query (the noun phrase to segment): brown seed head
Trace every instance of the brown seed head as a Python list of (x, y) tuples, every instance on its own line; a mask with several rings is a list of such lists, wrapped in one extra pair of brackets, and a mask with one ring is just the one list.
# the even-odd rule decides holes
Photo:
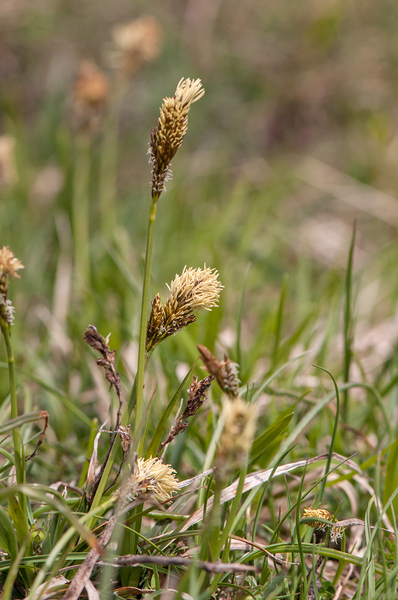
[(16, 141), (14, 137), (10, 135), (2, 135), (0, 138), (0, 186), (8, 187), (13, 185), (17, 180), (17, 174), (15, 160), (15, 145)]
[(217, 459), (217, 470), (218, 474), (222, 480), (226, 479), (229, 473), (243, 465), (246, 461), (250, 451), (256, 427), (256, 409), (255, 405), (249, 404), (243, 400), (237, 397), (233, 399), (224, 398), (223, 405), (224, 427), (220, 440), (219, 449)]
[(108, 80), (104, 73), (92, 62), (88, 61), (83, 61), (80, 65), (78, 73), (73, 86), (73, 98), (72, 109), (73, 113), (72, 117), (74, 127), (80, 131), (94, 132), (100, 128), (102, 122), (104, 110), (108, 100), (109, 86)]
[(163, 339), (175, 333), (196, 320), (196, 313), (200, 310), (210, 310), (217, 305), (222, 285), (218, 280), (218, 271), (205, 266), (204, 269), (197, 269), (184, 267), (182, 274), (176, 276), (169, 286), (170, 294), (163, 307), (158, 294), (154, 299), (147, 329), (147, 351), (155, 346)]
[(239, 367), (238, 364), (231, 361), (227, 354), (224, 355), (224, 360), (219, 362), (206, 347), (202, 345), (197, 345), (198, 349), (205, 367), (208, 372), (215, 377), (220, 388), (232, 398), (238, 395), (240, 381), (238, 377), (238, 371)]
[(166, 181), (171, 178), (171, 170), (170, 172), (171, 161), (181, 145), (188, 128), (188, 114), (191, 104), (197, 101), (204, 95), (205, 91), (202, 87), (200, 79), (194, 80), (181, 78), (173, 98), (166, 97), (160, 109), (160, 115), (156, 129), (152, 129), (149, 153), (152, 166), (152, 197), (159, 196), (164, 189)]
[(148, 500), (153, 499), (159, 502), (165, 502), (171, 498), (173, 494), (178, 488), (178, 481), (174, 474), (175, 470), (169, 465), (164, 464), (160, 459), (152, 457), (146, 460), (138, 457), (134, 472), (126, 486), (121, 491), (126, 503), (134, 500), (139, 496), (145, 496)]
[(108, 61), (111, 66), (121, 71), (125, 76), (129, 76), (139, 69), (143, 63), (152, 61), (159, 55), (162, 35), (162, 30), (158, 21), (153, 16), (144, 16), (140, 18), (127, 23), (117, 25), (112, 31), (113, 47), (108, 54)]

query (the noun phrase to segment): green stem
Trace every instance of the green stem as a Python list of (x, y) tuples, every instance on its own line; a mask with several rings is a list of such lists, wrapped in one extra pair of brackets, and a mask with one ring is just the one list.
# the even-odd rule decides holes
[(135, 448), (139, 448), (141, 441), (140, 436), (142, 415), (143, 411), (143, 396), (144, 374), (146, 359), (146, 337), (150, 288), (151, 268), (153, 251), (154, 229), (156, 219), (157, 201), (159, 196), (155, 195), (152, 200), (149, 218), (145, 263), (141, 311), (139, 339), (139, 347), (137, 373), (135, 378), (136, 384), (136, 400), (135, 423)]
[(119, 82), (116, 87), (110, 112), (105, 124), (103, 135), (101, 153), (101, 162), (99, 192), (100, 207), (101, 227), (102, 234), (104, 238), (109, 238), (114, 231), (117, 223), (117, 170), (118, 148), (119, 124), (119, 116), (122, 102), (126, 89), (126, 82)]
[(87, 135), (79, 135), (76, 140), (76, 153), (74, 169), (72, 216), (72, 223), (74, 246), (74, 262), (76, 277), (76, 285), (79, 293), (89, 285), (90, 273), (89, 238), (89, 190), (90, 168), (90, 137)]
[[(232, 532), (232, 527), (236, 517), (241, 499), (247, 471), (247, 461), (246, 464), (242, 467), (235, 497), (230, 508), (229, 515), (220, 537), (216, 545), (216, 549), (214, 553), (214, 560), (216, 560), (225, 544), (225, 548), (223, 554), (223, 560), (226, 560), (229, 552), (229, 544), (227, 544), (228, 537)], [(222, 576), (221, 574), (216, 574), (213, 580), (209, 592), (209, 596), (214, 593)]]
[[(10, 325), (0, 316), (1, 329), (5, 342), (7, 354), (10, 390), (11, 412), (12, 419), (18, 418), (18, 411), (16, 390), (15, 367), (15, 361), (11, 341), (11, 336)], [(18, 493), (19, 503), (15, 497), (13, 506), (13, 499), (9, 500), (9, 505), (13, 518), (14, 525), (17, 533), (18, 539), (20, 543), (27, 538), (29, 531), (29, 526), (27, 512), (26, 498), (24, 494)], [(25, 464), (21, 449), (21, 439), (19, 430), (16, 426), (12, 431), (16, 476), (17, 484), (23, 484), (26, 479)], [(32, 555), (32, 546), (29, 540), (26, 551), (27, 555)], [(29, 569), (26, 573), (28, 581), (32, 574)]]
[[(122, 416), (121, 425), (126, 426), (130, 419), (132, 410), (136, 405), (134, 442), (136, 449), (140, 447), (141, 441), (139, 436), (143, 410), (143, 392), (144, 374), (146, 359), (146, 333), (148, 313), (149, 296), (154, 233), (154, 229), (156, 218), (157, 201), (159, 196), (154, 196), (151, 205), (148, 228), (142, 300), (140, 327), (139, 348), (138, 363), (137, 372), (132, 390), (130, 396), (127, 409)], [(90, 508), (94, 509), (100, 504), (103, 493), (116, 457), (120, 442), (117, 437), (113, 446), (92, 504)], [(92, 526), (92, 521), (87, 525)]]
[[(344, 326), (344, 351), (343, 374), (343, 383), (349, 383), (350, 369), (352, 355), (353, 338), (352, 295), (353, 260), (356, 234), (356, 222), (354, 222), (347, 267), (345, 282), (345, 303)], [(348, 407), (349, 403), (348, 390), (343, 391), (343, 416), (344, 422), (347, 422), (348, 414)]]
[[(10, 326), (1, 319), (1, 329), (5, 341), (8, 361), (8, 368), (10, 388), (11, 412), (11, 418), (14, 419), (18, 417), (18, 412), (16, 391), (15, 368), (15, 362), (12, 348)], [(25, 471), (21, 451), (19, 430), (16, 426), (12, 431), (15, 461), (17, 483), (21, 484), (25, 482)], [(21, 504), (23, 507), (23, 496), (20, 496)]]

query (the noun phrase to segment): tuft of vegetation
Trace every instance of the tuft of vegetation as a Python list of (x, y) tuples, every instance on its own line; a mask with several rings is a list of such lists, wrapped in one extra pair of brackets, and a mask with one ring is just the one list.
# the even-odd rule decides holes
[[(2, 339), (0, 370), (0, 538), (2, 599), (81, 598), (272, 599), (396, 598), (398, 586), (397, 528), (398, 468), (395, 284), (391, 277), (396, 251), (393, 234), (398, 219), (393, 197), (370, 186), (359, 165), (342, 170), (328, 165), (316, 150), (298, 157), (280, 155), (281, 145), (290, 152), (301, 145), (307, 127), (298, 125), (310, 100), (291, 73), (291, 96), (281, 87), (267, 127), (266, 147), (274, 162), (266, 163), (256, 143), (234, 176), (228, 148), (219, 153), (194, 142), (207, 118), (225, 126), (218, 77), (204, 90), (201, 79), (180, 78), (173, 95), (164, 97), (157, 123), (148, 136), (150, 168), (145, 166), (145, 146), (135, 139), (136, 159), (127, 175), (123, 153), (126, 101), (135, 82), (159, 55), (165, 32), (152, 14), (115, 27), (105, 53), (109, 76), (92, 61), (82, 61), (70, 90), (64, 117), (52, 129), (63, 109), (59, 98), (52, 98), (43, 114), (34, 161), (29, 155), (34, 146), (5, 95), (0, 99), (6, 131), (0, 138), (1, 247), (0, 252), (0, 320)], [(326, 56), (340, 57), (350, 12), (326, 2), (317, 12), (302, 16), (295, 24), (306, 32), (286, 40), (298, 66), (312, 47)], [(349, 101), (342, 93), (328, 116), (336, 125), (358, 127), (347, 114)], [(240, 91), (253, 99), (253, 114), (245, 110), (247, 128), (259, 121), (257, 98), (262, 84), (253, 80)], [(344, 217), (327, 208), (317, 213), (310, 205), (326, 199), (346, 206)], [(292, 6), (279, 25), (287, 34), (298, 16)], [(366, 116), (381, 141), (383, 119), (374, 112)], [(203, 71), (212, 74), (211, 59), (202, 48)], [(235, 94), (224, 95), (226, 112), (232, 114)], [(256, 23), (257, 30), (269, 33), (267, 23)], [(234, 32), (234, 15), (224, 26)], [(26, 21), (31, 36), (37, 23)], [(287, 68), (277, 47), (281, 70)], [(151, 99), (148, 111), (153, 118), (155, 107)]]

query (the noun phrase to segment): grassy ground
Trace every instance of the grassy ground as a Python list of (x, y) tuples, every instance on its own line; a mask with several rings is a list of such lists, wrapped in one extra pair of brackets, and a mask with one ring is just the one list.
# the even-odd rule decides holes
[[(4, 598), (34, 596), (36, 586), (60, 574), (53, 592), (61, 596), (90, 552), (100, 551), (91, 532), (105, 536), (122, 507), (113, 490), (104, 491), (125, 458), (119, 483), (124, 495), (135, 455), (120, 451), (120, 439), (103, 432), (96, 445), (93, 440), (101, 423), (112, 432), (117, 424), (117, 397), (96, 361), (99, 355), (82, 340), (91, 323), (116, 351), (115, 369), (121, 374), (122, 424), (131, 423), (132, 450), (149, 459), (169, 431), (193, 378), (205, 378), (196, 344), (205, 345), (220, 362), (226, 353), (239, 367), (239, 397), (256, 409), (256, 427), (250, 453), (236, 456), (221, 428), (229, 424), (224, 393), (214, 380), (199, 411), (167, 448), (164, 458), (183, 482), (218, 464), (218, 470), (179, 490), (171, 505), (150, 494), (128, 492), (134, 505), (120, 517), (107, 550), (91, 573), (100, 597), (138, 597), (142, 590), (169, 599), (163, 589), (177, 590), (176, 598), (395, 598), (397, 586), (396, 523), (398, 478), (397, 437), (397, 246), (396, 19), (396, 3), (290, 2), (190, 2), (118, 3), (9, 2), (0, 7), (0, 111), (0, 191), (0, 247), (8, 245), (25, 266), (20, 280), (10, 280), (8, 295), (17, 310), (11, 336), (16, 366), (15, 398), (5, 344), (0, 347), (1, 478), (0, 537)], [(173, 95), (180, 77), (201, 78), (206, 94), (190, 109), (188, 135), (173, 161), (173, 177), (157, 204), (149, 298), (168, 298), (168, 284), (187, 267), (217, 269), (223, 286), (218, 307), (197, 313), (197, 321), (160, 343), (147, 360), (142, 402), (138, 384), (146, 360), (139, 343), (146, 242), (151, 194), (147, 147), (164, 97)], [(148, 12), (158, 21), (141, 43), (153, 42), (151, 60), (141, 60), (137, 49), (128, 67), (116, 67), (112, 27)], [(317, 545), (312, 544), (313, 518), (302, 521), (304, 506), (327, 509), (338, 521), (347, 520), (341, 549), (330, 545), (331, 526)], [(106, 71), (107, 84), (99, 77), (93, 91), (75, 84), (81, 58), (93, 60)], [(90, 456), (102, 465), (111, 446), (108, 469), (95, 495), (95, 464), (86, 476)], [(50, 416), (45, 441), (31, 461), (23, 462), (38, 443), (44, 414)], [(124, 555), (146, 555), (115, 569), (103, 567)], [(234, 415), (237, 448), (248, 416)], [(52, 499), (46, 494), (51, 484), (57, 491)], [(217, 573), (217, 559), (229, 566)]]

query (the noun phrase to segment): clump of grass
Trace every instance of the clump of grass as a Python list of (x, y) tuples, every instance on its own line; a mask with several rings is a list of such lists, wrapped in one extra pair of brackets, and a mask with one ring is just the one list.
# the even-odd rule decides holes
[[(175, 589), (176, 597), (203, 598), (297, 598), (342, 596), (349, 584), (344, 569), (355, 575), (357, 599), (366, 587), (367, 598), (392, 598), (398, 582), (397, 556), (390, 537), (396, 534), (395, 511), (398, 486), (380, 504), (382, 471), (379, 453), (360, 469), (353, 460), (335, 453), (339, 437), (339, 392), (365, 384), (349, 382), (349, 369), (345, 369), (344, 382), (316, 401), (304, 417), (297, 419), (290, 405), (287, 411), (279, 408), (263, 430), (259, 431), (261, 407), (259, 397), (263, 390), (276, 396), (288, 393), (271, 388), (274, 380), (293, 365), (297, 356), (275, 369), (282, 352), (281, 336), (285, 293), (283, 289), (276, 321), (272, 368), (260, 382), (239, 381), (239, 365), (226, 354), (221, 361), (205, 346), (199, 343), (197, 360), (166, 406), (160, 406), (144, 380), (146, 368), (176, 333), (176, 344), (197, 320), (198, 311), (216, 309), (223, 288), (216, 269), (187, 267), (169, 285), (169, 296), (163, 304), (158, 293), (150, 304), (155, 225), (160, 198), (171, 175), (171, 164), (187, 133), (189, 108), (205, 94), (200, 80), (181, 79), (173, 96), (164, 98), (157, 127), (152, 129), (149, 153), (152, 169), (148, 229), (142, 285), (137, 367), (134, 381), (127, 390), (108, 337), (103, 337), (92, 324), (86, 329), (85, 340), (100, 357), (96, 363), (104, 370), (106, 381), (115, 391), (119, 402), (109, 431), (93, 422), (91, 435), (87, 435), (87, 457), (89, 461), (78, 479), (62, 483), (63, 491), (26, 480), (25, 448), (31, 440), (25, 436), (26, 425), (43, 418), (45, 423), (31, 460), (43, 442), (49, 415), (18, 409), (15, 365), (11, 342), (13, 310), (8, 294), (8, 277), (16, 277), (23, 265), (6, 246), (0, 252), (0, 321), (8, 359), (10, 411), (0, 426), (3, 436), (12, 430), (12, 444), (2, 450), (4, 479), (0, 495), (0, 542), (3, 554), (0, 569), (4, 574), (3, 599), (50, 597), (60, 591), (67, 600), (79, 599), (84, 589), (92, 595), (111, 593), (118, 597), (137, 597), (144, 593), (158, 594)], [(335, 522), (332, 511), (325, 508), (304, 509), (300, 519), (304, 499), (324, 502), (328, 484), (337, 496), (338, 484), (351, 487), (355, 478), (368, 487), (372, 497), (363, 520), (354, 517)], [(286, 462), (285, 457), (308, 426), (336, 397), (337, 401), (328, 453)], [(345, 552), (345, 533), (352, 524), (362, 526), (368, 546), (365, 557)], [(179, 477), (171, 456), (174, 449), (192, 453), (195, 472), (185, 480)], [(389, 453), (387, 470), (391, 480), (384, 488), (391, 490), (391, 481), (396, 481), (396, 440), (382, 450)], [(81, 259), (80, 277), (89, 280), (89, 251), (84, 259), (76, 256), (76, 270)], [(193, 374), (199, 355), (209, 375), (198, 381)], [(327, 558), (339, 561), (332, 578), (326, 575)], [(200, 411), (208, 398), (207, 424), (203, 424)], [(364, 473), (374, 464), (374, 487)], [(167, 434), (167, 424), (179, 400), (180, 404)], [(313, 539), (309, 527), (325, 535), (322, 539)], [(282, 508), (276, 516), (273, 499), (278, 498)], [(188, 399), (183, 410), (182, 392), (188, 386)], [(298, 404), (304, 396), (290, 391), (290, 395)], [(315, 469), (321, 461), (326, 461), (326, 473)], [(352, 347), (352, 327), (344, 327)], [(100, 444), (106, 430), (110, 436), (107, 444)], [(80, 183), (87, 183), (87, 162)], [(301, 476), (288, 479), (290, 473), (301, 470)], [(121, 70), (131, 68), (131, 63), (122, 62)], [(342, 538), (342, 548), (332, 547)], [(351, 287), (351, 271), (345, 287)], [(344, 413), (350, 412), (347, 398)], [(220, 390), (212, 389), (214, 379)]]

